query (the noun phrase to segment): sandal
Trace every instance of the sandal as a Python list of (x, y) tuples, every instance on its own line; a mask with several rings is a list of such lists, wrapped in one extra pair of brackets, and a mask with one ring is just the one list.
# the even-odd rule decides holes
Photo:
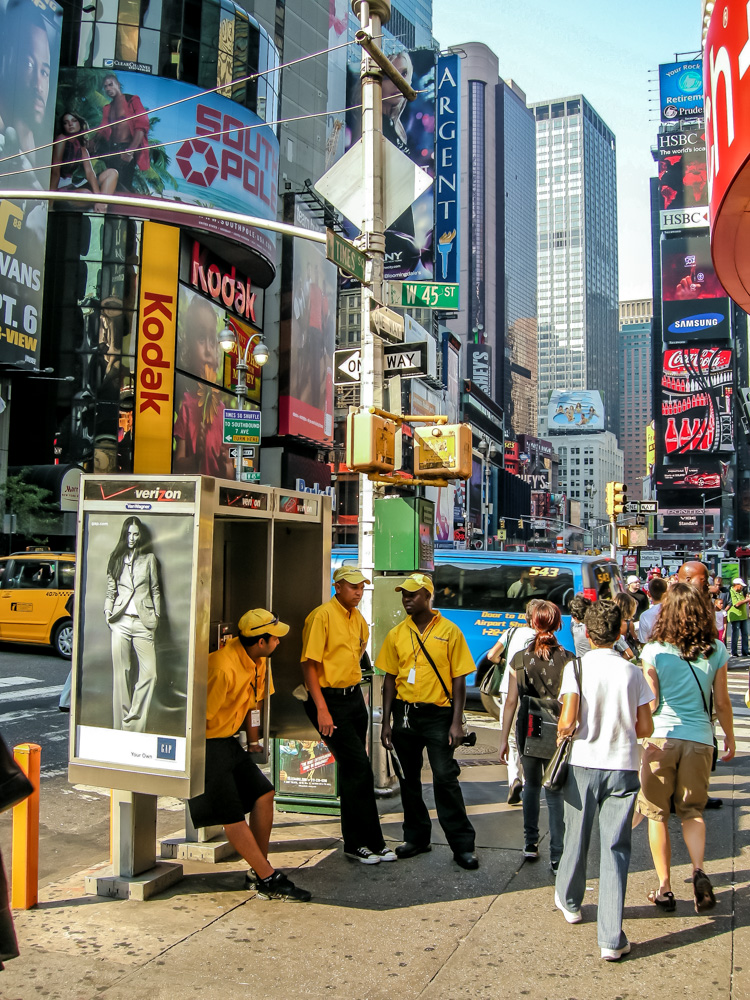
[(710, 880), (703, 870), (697, 868), (693, 874), (693, 883), (695, 906), (696, 913), (700, 913), (714, 908), (716, 904), (714, 893)]
[(653, 890), (648, 893), (648, 899), (658, 907), (668, 912), (673, 912), (676, 907), (676, 901), (674, 895), (671, 891), (666, 891), (660, 896), (658, 890)]

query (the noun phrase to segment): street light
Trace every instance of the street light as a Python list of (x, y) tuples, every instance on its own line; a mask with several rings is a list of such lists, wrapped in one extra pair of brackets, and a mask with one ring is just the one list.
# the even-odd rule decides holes
[[(220, 346), (224, 352), (230, 354), (237, 351), (238, 359), (236, 363), (237, 382), (235, 389), (238, 410), (244, 410), (248, 392), (247, 384), (248, 358), (251, 345), (256, 342), (252, 354), (256, 363), (262, 367), (269, 359), (269, 349), (262, 339), (260, 334), (256, 333), (250, 336), (241, 356), (239, 350), (239, 341), (236, 330), (231, 320), (227, 319), (227, 324), (219, 339)], [(242, 445), (238, 443), (237, 448), (236, 467), (236, 481), (241, 481), (242, 471)]]
[(483, 548), (488, 550), (488, 545), (490, 510), (489, 491), (491, 472), (490, 460), (498, 454), (496, 446), (485, 438), (481, 438), (477, 445), (477, 449), (480, 453), (482, 461), (482, 516), (483, 538)]
[(704, 554), (707, 545), (706, 532), (706, 503), (725, 497), (734, 497), (736, 493), (732, 492), (728, 493), (722, 492), (720, 494), (707, 498), (705, 493), (701, 493), (702, 503), (702, 547)]

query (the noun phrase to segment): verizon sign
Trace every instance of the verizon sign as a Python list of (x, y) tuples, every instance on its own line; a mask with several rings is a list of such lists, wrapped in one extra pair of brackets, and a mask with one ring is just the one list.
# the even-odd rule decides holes
[(706, 38), (704, 62), (704, 81), (709, 200), (711, 223), (712, 254), (717, 275), (730, 296), (746, 310), (750, 307), (750, 221), (746, 212), (750, 204), (750, 131), (747, 127), (750, 109), (750, 0), (723, 0), (714, 7)]

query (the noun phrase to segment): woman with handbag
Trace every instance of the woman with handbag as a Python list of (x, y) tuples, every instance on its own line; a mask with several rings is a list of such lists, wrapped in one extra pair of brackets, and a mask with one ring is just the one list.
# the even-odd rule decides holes
[(649, 899), (660, 909), (674, 912), (676, 904), (670, 881), (671, 842), (668, 827), (671, 797), (682, 826), (682, 834), (692, 862), (694, 906), (697, 914), (715, 907), (715, 899), (711, 883), (704, 871), (705, 827), (702, 814), (708, 798), (709, 779), (715, 755), (711, 705), (712, 701), (724, 735), (723, 761), (730, 761), (735, 753), (732, 709), (727, 686), (728, 650), (718, 639), (713, 607), (694, 586), (678, 582), (664, 596), (662, 609), (642, 654), (644, 674), (653, 693), (654, 735), (643, 743), (638, 811), (648, 819), (650, 848), (659, 882), (658, 890), (649, 892)]
[[(564, 668), (574, 655), (559, 645), (554, 633), (562, 627), (560, 610), (550, 602), (537, 599), (529, 609), (529, 623), (535, 634), (528, 646), (514, 655), (509, 665), (509, 688), (503, 714), (503, 726), (500, 742), (500, 760), (507, 762), (510, 731), (517, 705), (516, 737), (525, 776), (523, 791), (524, 836), (524, 859), (534, 862), (538, 859), (540, 797), (544, 769), (555, 752), (559, 711), (558, 697)], [(563, 847), (563, 806), (561, 792), (545, 791), (549, 818), (550, 842), (550, 870), (556, 873)]]
[(586, 889), (587, 857), (594, 820), (599, 818), (600, 866), (597, 929), (602, 960), (615, 961), (630, 951), (630, 945), (621, 927), (631, 850), (632, 822), (638, 788), (638, 739), (652, 734), (649, 688), (640, 669), (612, 649), (621, 633), (621, 609), (612, 601), (602, 599), (586, 611), (585, 623), (592, 649), (580, 660), (580, 677), (573, 662), (564, 671), (560, 693), (562, 708), (557, 731), (562, 742), (571, 737), (567, 779), (564, 790), (564, 848), (556, 880), (555, 904), (570, 924), (582, 922), (581, 908)]

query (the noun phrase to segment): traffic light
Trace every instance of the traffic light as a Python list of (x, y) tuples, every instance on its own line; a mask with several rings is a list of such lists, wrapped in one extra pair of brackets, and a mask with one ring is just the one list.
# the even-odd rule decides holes
[(606, 509), (607, 513), (610, 517), (614, 517), (625, 512), (625, 506), (628, 502), (627, 491), (627, 486), (623, 483), (611, 481), (606, 484)]
[(396, 426), (395, 422), (364, 410), (349, 413), (347, 418), (346, 463), (350, 470), (365, 473), (391, 474), (395, 467), (395, 440)]

